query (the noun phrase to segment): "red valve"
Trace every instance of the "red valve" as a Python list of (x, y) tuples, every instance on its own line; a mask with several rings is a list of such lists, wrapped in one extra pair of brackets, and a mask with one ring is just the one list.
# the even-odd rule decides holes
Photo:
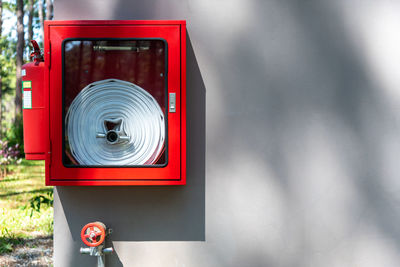
[(40, 48), (38, 44), (35, 40), (31, 40), (31, 44), (32, 44), (34, 50), (30, 55), (31, 59), (33, 59), (35, 63), (35, 65), (38, 65), (39, 63), (44, 61), (43, 56), (41, 52)]
[(90, 247), (94, 247), (98, 246), (103, 243), (104, 240), (106, 235), (105, 229), (105, 225), (99, 222), (92, 222), (94, 223), (89, 223), (85, 225), (82, 229), (81, 234), (81, 238), (84, 243), (88, 246)]

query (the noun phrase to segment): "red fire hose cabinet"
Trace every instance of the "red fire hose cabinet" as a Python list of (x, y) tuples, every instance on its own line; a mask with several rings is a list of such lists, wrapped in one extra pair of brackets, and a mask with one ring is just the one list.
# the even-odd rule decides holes
[(186, 38), (185, 21), (46, 21), (45, 26), (43, 58), (36, 58), (35, 62), (24, 65), (22, 70), (23, 86), (24, 144), (27, 159), (45, 159), (46, 185), (184, 185), (186, 181)]

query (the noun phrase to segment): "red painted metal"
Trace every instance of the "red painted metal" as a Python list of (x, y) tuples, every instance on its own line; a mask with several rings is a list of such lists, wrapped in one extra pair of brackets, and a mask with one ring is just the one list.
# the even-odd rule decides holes
[[(43, 69), (44, 74), (42, 83), (44, 88), (43, 99), (44, 114), (43, 121), (37, 124), (24, 119), (24, 131), (29, 131), (33, 125), (38, 125), (43, 133), (41, 147), (46, 149), (41, 154), (45, 159), (46, 185), (73, 185), (77, 186), (104, 185), (116, 186), (123, 185), (186, 185), (186, 69), (186, 21), (46, 21), (44, 27), (45, 32), (44, 47), (44, 61), (39, 64)], [(67, 167), (63, 165), (62, 157), (63, 151), (62, 128), (63, 124), (62, 112), (62, 43), (66, 38), (155, 38), (165, 40), (168, 46), (168, 76), (167, 83), (168, 93), (176, 93), (176, 112), (167, 114), (168, 118), (168, 160), (166, 166), (124, 167)], [(30, 136), (25, 142), (28, 146), (37, 141), (39, 136), (36, 132)]]
[(31, 160), (41, 160), (45, 159), (46, 144), (47, 142), (46, 137), (46, 133), (43, 128), (45, 115), (45, 110), (44, 105), (45, 101), (44, 93), (45, 95), (44, 77), (45, 67), (43, 62), (34, 62), (22, 65), (22, 71), (23, 91), (30, 92), (32, 102), (30, 108), (23, 108), (24, 138), (24, 150), (26, 159)]
[(81, 239), (87, 246), (92, 247), (96, 247), (100, 245), (104, 242), (106, 234), (105, 231), (106, 230), (103, 226), (102, 223), (94, 222), (93, 223), (89, 223), (84, 226), (81, 231)]
[(36, 65), (40, 64), (39, 63), (44, 61), (42, 53), (38, 44), (35, 40), (31, 40), (31, 44), (32, 44), (34, 50), (30, 55), (31, 59), (34, 60), (35, 64)]

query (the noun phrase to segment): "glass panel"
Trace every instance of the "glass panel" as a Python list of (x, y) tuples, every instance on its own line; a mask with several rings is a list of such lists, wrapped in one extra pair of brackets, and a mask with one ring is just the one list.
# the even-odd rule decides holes
[(126, 166), (165, 165), (167, 161), (166, 151), (167, 135), (166, 113), (167, 101), (166, 61), (167, 49), (166, 43), (162, 40), (130, 39), (99, 40), (68, 40), (64, 42), (63, 59), (63, 81), (64, 151), (63, 160), (65, 166)]

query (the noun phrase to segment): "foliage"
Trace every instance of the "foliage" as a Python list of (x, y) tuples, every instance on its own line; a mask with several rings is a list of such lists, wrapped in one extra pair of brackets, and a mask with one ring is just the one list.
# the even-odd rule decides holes
[(1, 141), (0, 139), (0, 165), (19, 164), (23, 160), (19, 158), (20, 153), (19, 148), (19, 144), (17, 144), (13, 146), (8, 144), (8, 141)]
[(0, 38), (0, 48), (2, 52), (0, 55), (0, 75), (2, 78), (2, 92), (5, 94), (14, 93), (16, 80), (15, 74), (16, 70), (15, 59), (16, 43), (8, 37), (4, 36)]
[(20, 153), (19, 148), (19, 144), (13, 145), (9, 145), (7, 141), (1, 141), (0, 139), (0, 168), (1, 170), (0, 177), (5, 177), (7, 173), (7, 169), (8, 165), (13, 164), (20, 164), (22, 159), (19, 158)]
[(37, 195), (29, 200), (31, 210), (31, 214), (30, 216), (32, 217), (34, 211), (38, 212), (40, 213), (42, 204), (43, 205), (52, 206), (53, 204), (53, 191), (49, 191), (46, 195)]
[[(8, 175), (2, 180), (0, 180), (0, 254), (9, 252), (13, 247), (26, 239), (34, 238), (40, 236), (47, 236), (52, 235), (53, 229), (53, 209), (51, 205), (53, 199), (52, 188), (44, 186), (44, 164), (40, 161), (30, 161), (22, 160), (20, 165), (9, 164), (12, 173)], [(37, 201), (34, 205), (34, 211), (30, 203), (35, 201), (35, 199), (40, 199), (40, 208), (37, 210)], [(44, 198), (38, 197), (43, 196)]]
[[(45, 235), (52, 235), (53, 229), (53, 210), (52, 206), (53, 200), (52, 187), (44, 187), (44, 167), (43, 162), (33, 162), (17, 159), (23, 155), (23, 134), (22, 117), (16, 117), (14, 100), (16, 91), (16, 46), (17, 42), (15, 22), (16, 14), (16, 0), (3, 0), (3, 30), (0, 39), (0, 67), (1, 87), (0, 106), (1, 110), (0, 123), (0, 139), (4, 139), (0, 143), (0, 167), (3, 179), (0, 179), (0, 254), (10, 252), (16, 244), (23, 243), (26, 238), (32, 238)], [(43, 35), (40, 31), (40, 22), (38, 17), (39, 1), (34, 1), (33, 27), (34, 37), (40, 45), (43, 40), (39, 40)], [(24, 59), (27, 60), (31, 49), (28, 45), (29, 40), (25, 40)], [(24, 9), (27, 9), (28, 1), (24, 0)], [(25, 31), (28, 32), (28, 27), (24, 27)], [(27, 11), (24, 16), (29, 16)]]
[(16, 8), (16, 4), (15, 1), (11, 1), (9, 0), (7, 1), (3, 1), (3, 8), (12, 12), (15, 12)]
[(20, 156), (23, 156), (23, 129), (23, 123), (22, 116), (18, 116), (14, 122), (10, 123), (7, 129), (5, 137), (8, 142), (9, 146), (14, 146), (19, 145), (20, 152), (21, 152)]
[(1, 240), (0, 238), (0, 254), (11, 252), (13, 250), (13, 246), (14, 244), (13, 239), (6, 238), (2, 238)]
[(16, 245), (22, 243), (22, 239), (21, 238), (17, 238), (11, 231), (6, 228), (2, 228), (1, 230), (0, 245), (0, 255), (4, 253), (7, 253), (12, 251), (15, 244)]

